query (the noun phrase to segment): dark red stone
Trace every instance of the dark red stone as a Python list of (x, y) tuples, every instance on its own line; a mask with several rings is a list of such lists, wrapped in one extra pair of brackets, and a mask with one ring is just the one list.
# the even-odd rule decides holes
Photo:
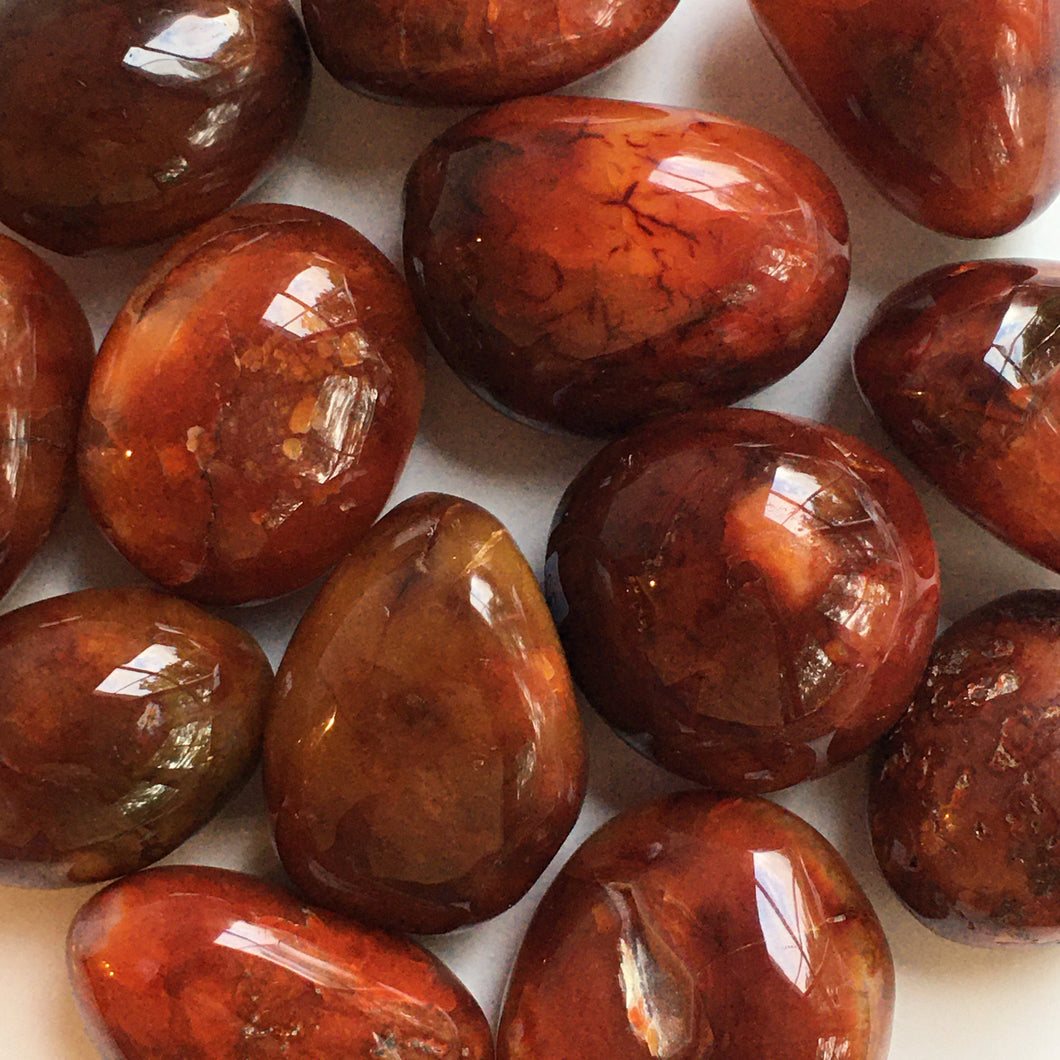
[(840, 144), (893, 205), (921, 224), (953, 235), (980, 238), (1008, 232), (1045, 208), (1060, 190), (1060, 41), (1054, 0), (802, 0), (750, 0), (764, 34), (791, 78)]
[(784, 376), (804, 360), (825, 336), (842, 304), (849, 276), (846, 215), (833, 185), (810, 160), (782, 141), (741, 123), (701, 112), (602, 99), (542, 97), (508, 103), (460, 122), (433, 143), (414, 164), (406, 185), (405, 263), (410, 285), (432, 340), (459, 376), (479, 394), (519, 418), (580, 433), (601, 434), (624, 430), (655, 414), (730, 403)]
[(498, 1037), (498, 1060), (702, 1060), (824, 1060), (884, 1060), (888, 1050), (894, 986), (890, 951), (872, 907), (836, 851), (810, 825), (766, 800), (723, 798), (697, 791), (661, 800), (613, 819), (588, 840), (561, 871), (531, 922), (509, 986)]
[(559, 5), (553, 0), (493, 0), (488, 4), (471, 4), (454, 0), (303, 0), (303, 12), (313, 48), (327, 70), (345, 85), (374, 95), (430, 104), (481, 104), (549, 91), (608, 65), (646, 40), (672, 14), (678, 0), (577, 0)]
[(66, 254), (153, 242), (185, 231), (228, 208), (293, 139), (307, 108), (311, 72), (309, 50), (296, 14), (284, 0), (6, 0), (0, 16), (0, 222), (40, 244)]
[(523, 896), (555, 854), (577, 817), (585, 785), (585, 763), (579, 714), (562, 650), (534, 575), (501, 523), (479, 507), (454, 497), (426, 493), (403, 503), (385, 516), (332, 576), (298, 628), (278, 673), (266, 741), (265, 780), (279, 853), (290, 876), (312, 900), (385, 926), (419, 932), (445, 931), (498, 914)]
[(80, 443), (80, 469), (87, 505), (112, 541), (144, 573), (173, 591), (210, 602), (235, 603), (275, 596), (305, 584), (337, 562), (373, 523), (389, 496), (414, 440), (423, 399), (422, 338), (404, 282), (383, 255), (349, 226), (321, 213), (283, 204), (240, 207), (198, 229), (175, 246), (135, 290), (103, 343), (91, 382)]
[(875, 853), (886, 878), (911, 911), (926, 925), (946, 937), (973, 944), (1060, 941), (1060, 611), (1060, 591), (1023, 591), (995, 600), (954, 624), (941, 636), (909, 711), (881, 747), (870, 791), (870, 813)]
[(553, 610), (575, 679), (594, 707), (636, 747), (668, 769), (715, 789), (748, 793), (775, 790), (830, 771), (860, 753), (895, 722), (908, 700), (929, 654), (938, 616), (938, 564), (928, 525), (915, 492), (892, 466), (862, 442), (831, 428), (764, 412), (734, 408), (661, 420), (603, 449), (574, 480), (561, 503), (549, 545), (546, 575)]
[(1045, 262), (983, 261), (941, 267), (900, 288), (878, 308), (857, 348), (854, 360), (855, 374), (863, 394), (896, 444), (955, 504), (1004, 541), (1060, 572), (1060, 436), (1055, 425), (1060, 417), (1060, 377), (1055, 370), (1060, 361), (1060, 265)]
[(141, 589), (84, 591), (35, 603), (0, 617), (0, 666), (4, 690), (0, 702), (0, 883), (49, 886), (93, 882), (132, 872), (168, 854), (205, 823), (245, 781), (257, 762), (272, 674), (264, 654), (249, 635), (183, 601)]
[(78, 913), (70, 930), (68, 954), (75, 994), (94, 1042), (107, 1060), (311, 1060), (427, 1058), (431, 1060), (493, 1060), (489, 1026), (473, 998), (445, 966), (421, 947), (305, 906), (285, 892), (242, 874), (204, 867), (153, 869), (118, 882), (92, 898)]
[(72, 483), (77, 424), (95, 350), (94, 340), (84, 313), (61, 279), (38, 257), (14, 241), (0, 235), (0, 421), (4, 425), (0, 434), (0, 595), (6, 593), (46, 537)]

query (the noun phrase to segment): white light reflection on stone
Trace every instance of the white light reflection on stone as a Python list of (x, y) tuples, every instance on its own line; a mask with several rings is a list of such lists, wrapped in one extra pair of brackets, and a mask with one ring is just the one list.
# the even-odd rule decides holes
[(764, 943), (771, 961), (799, 993), (804, 994), (812, 987), (816, 973), (811, 954), (814, 929), (813, 917), (794, 867), (783, 851), (753, 851), (757, 913)]
[(130, 47), (123, 58), (123, 65), (144, 74), (151, 79), (164, 82), (174, 80), (196, 82), (207, 80), (217, 73), (216, 57), (227, 44), (241, 32), (240, 15), (229, 7), (225, 13), (214, 16), (187, 14), (174, 19), (167, 27), (140, 46)]

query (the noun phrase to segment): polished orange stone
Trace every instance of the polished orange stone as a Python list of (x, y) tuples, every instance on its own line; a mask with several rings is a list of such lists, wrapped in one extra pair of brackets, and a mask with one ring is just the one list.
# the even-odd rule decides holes
[(0, 420), (4, 425), (0, 439), (0, 596), (7, 591), (43, 542), (72, 485), (77, 425), (95, 351), (94, 339), (84, 313), (61, 279), (37, 256), (14, 241), (0, 235)]
[(306, 111), (311, 73), (309, 49), (296, 14), (284, 0), (6, 0), (0, 16), (0, 221), (33, 241), (65, 254), (148, 243), (183, 232), (227, 209), (294, 138)]
[(531, 922), (511, 978), (498, 1035), (499, 1060), (648, 1060), (665, 1057), (675, 1060), (824, 1060), (883, 1060), (887, 1056), (894, 996), (894, 972), (886, 937), (866, 897), (836, 851), (810, 825), (766, 800), (721, 798), (699, 792), (670, 797), (618, 816), (589, 838), (562, 869)]
[(1010, 231), (1046, 207), (1060, 190), (1060, 37), (1054, 0), (768, 0), (750, 0), (759, 24), (789, 75), (833, 135), (891, 203), (922, 225), (959, 236), (983, 238)]
[(417, 318), (401, 276), (367, 240), (339, 220), (292, 205), (256, 205), (238, 208), (198, 229), (166, 254), (133, 293), (103, 343), (91, 382), (80, 442), (80, 471), (87, 505), (113, 543), (150, 578), (183, 595), (217, 603), (237, 603), (275, 596), (304, 585), (339, 560), (376, 519), (404, 465), (416, 433), (423, 397), (422, 341)]
[(299, 626), (279, 670), (266, 738), (265, 782), (279, 854), (291, 878), (315, 902), (403, 931), (441, 932), (494, 916), (522, 897), (555, 854), (577, 817), (585, 786), (585, 760), (579, 715), (563, 654), (535, 577), (504, 527), (480, 507), (454, 497), (424, 493), (390, 511), (333, 574)]
[(592, 704), (634, 747), (674, 772), (718, 790), (752, 793), (779, 789), (828, 772), (855, 757), (892, 726), (906, 705), (927, 660), (939, 615), (939, 568), (928, 524), (916, 494), (895, 468), (865, 444), (832, 428), (765, 412), (734, 408), (657, 420), (603, 449), (573, 481), (560, 505), (549, 544), (546, 574), (549, 597), (574, 678)]
[(280, 1060), (311, 1060), (427, 1058), (434, 1060), (493, 1060), (489, 1027), (475, 1000), (439, 960), (411, 942), (372, 931), (324, 911), (307, 908), (286, 892), (239, 873), (204, 867), (151, 869), (123, 880), (94, 896), (76, 915), (69, 934), (68, 957), (75, 994), (93, 1040), (107, 1060)]
[(436, 140), (413, 165), (406, 185), (405, 262), (409, 283), (432, 340), (460, 377), (479, 394), (522, 420), (587, 434), (615, 433), (659, 413), (730, 403), (775, 381), (799, 365), (824, 338), (843, 303), (849, 276), (846, 214), (831, 182), (809, 159), (782, 141), (738, 122), (701, 112), (619, 101), (556, 96), (515, 101), (463, 120)]

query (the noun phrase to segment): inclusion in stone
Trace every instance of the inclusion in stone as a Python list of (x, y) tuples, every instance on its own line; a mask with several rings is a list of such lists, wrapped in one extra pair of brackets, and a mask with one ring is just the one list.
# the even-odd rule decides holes
[(13, 240), (0, 236), (0, 420), (5, 425), (0, 436), (0, 595), (5, 594), (45, 539), (72, 486), (77, 425), (95, 351), (94, 339), (83, 311), (60, 278), (37, 256)]
[(988, 604), (949, 627), (940, 638), (911, 708), (881, 746), (870, 790), (870, 815), (874, 848), (883, 873), (900, 898), (925, 925), (950, 939), (973, 944), (1060, 942), (1060, 707), (1060, 591), (1021, 591)]
[(742, 1060), (757, 1056), (777, 1060), (885, 1060), (890, 1036), (894, 972), (887, 941), (870, 904), (837, 852), (807, 823), (764, 799), (722, 798), (697, 791), (658, 801), (617, 817), (589, 838), (559, 873), (530, 924), (510, 982), (498, 1036), (498, 1060), (652, 1060)]
[(905, 285), (883, 302), (871, 321), (853, 356), (855, 375), (864, 397), (899, 448), (951, 501), (1002, 540), (1060, 572), (1060, 372), (1060, 267), (1057, 263), (996, 260), (944, 266)]
[(501, 913), (526, 893), (558, 849), (577, 817), (586, 781), (581, 723), (562, 650), (534, 575), (504, 527), (477, 505), (446, 495), (423, 494), (390, 511), (333, 574), (299, 626), (279, 670), (266, 735), (265, 782), (279, 854), (291, 878), (313, 901), (388, 927), (422, 933), (445, 931)]
[(142, 589), (84, 591), (31, 604), (0, 617), (0, 669), (5, 679), (0, 708), (0, 883), (20, 885), (53, 886), (93, 882), (135, 871), (169, 853), (203, 825), (245, 781), (257, 762), (272, 672), (262, 651), (247, 633), (180, 600)]
[(303, 11), (312, 46), (326, 69), (344, 85), (373, 95), (430, 104), (480, 104), (550, 91), (605, 66), (634, 49), (656, 31), (675, 9), (678, 0), (577, 0), (559, 5), (553, 0), (496, 0), (487, 4), (434, 0), (304, 0)]
[(928, 525), (914, 490), (890, 464), (863, 443), (832, 428), (765, 412), (740, 409), (688, 414), (655, 422), (603, 449), (575, 479), (562, 500), (549, 544), (546, 585), (575, 680), (592, 704), (634, 747), (676, 773), (718, 790), (752, 793), (778, 789), (829, 772), (854, 757), (892, 726), (907, 703), (929, 655), (938, 615), (939, 568)]
[(893, 205), (919, 223), (949, 234), (977, 238), (995, 236), (1013, 229), (1046, 207), (1060, 189), (1060, 37), (1055, 0), (811, 0), (750, 0), (758, 22), (789, 76), (840, 144)]
[(433, 342), (456, 372), (474, 391), (520, 419), (585, 434), (614, 434), (656, 414), (730, 403), (775, 381), (798, 366), (821, 342), (842, 306), (849, 275), (846, 216), (834, 187), (812, 162), (789, 145), (745, 124), (700, 112), (612, 100), (555, 96), (515, 101), (465, 119), (438, 138), (414, 163), (406, 185), (405, 262), (410, 286)]
[(68, 955), (75, 995), (92, 1038), (106, 1060), (185, 1060), (202, 1057), (248, 1060), (337, 1060), (341, 1058), (493, 1060), (489, 1026), (473, 998), (451, 972), (427, 951), (411, 942), (372, 931), (326, 912), (307, 908), (286, 892), (245, 875), (220, 869), (188, 866), (148, 870), (114, 884), (90, 899), (75, 918), (69, 934)]
[(87, 504), (109, 538), (134, 565), (173, 592), (214, 603), (239, 603), (275, 596), (306, 584), (340, 559), (376, 519), (401, 472), (415, 436), (423, 398), (422, 337), (403, 279), (381, 253), (348, 225), (321, 213), (287, 205), (255, 205), (235, 209), (189, 235), (164, 256), (133, 293), (103, 343), (90, 386), (80, 441), (80, 471)]
[(307, 108), (311, 73), (309, 49), (297, 17), (286, 0), (7, 0), (0, 12), (0, 222), (49, 249), (70, 254), (153, 242), (183, 232), (227, 209), (294, 138)]

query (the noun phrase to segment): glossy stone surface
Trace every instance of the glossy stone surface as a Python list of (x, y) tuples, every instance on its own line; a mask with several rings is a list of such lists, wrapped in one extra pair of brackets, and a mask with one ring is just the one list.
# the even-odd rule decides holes
[(427, 104), (481, 104), (549, 91), (608, 65), (646, 40), (672, 13), (678, 0), (576, 0), (559, 5), (553, 0), (501, 0), (487, 4), (471, 4), (448, 0), (304, 0), (303, 11), (313, 48), (327, 70), (344, 85), (375, 95)]
[(580, 848), (551, 886), (530, 925), (509, 986), (498, 1038), (499, 1060), (652, 1060), (747, 1060), (750, 1056), (776, 1060), (883, 1060), (887, 1056), (893, 1000), (893, 966), (885, 937), (868, 901), (836, 851), (807, 823), (765, 800), (721, 798), (697, 791), (662, 800), (612, 819)]
[(659, 413), (726, 404), (773, 382), (800, 364), (826, 335), (845, 297), (849, 271), (846, 216), (836, 191), (823, 173), (796, 149), (752, 127), (701, 112), (601, 99), (544, 97), (513, 102), (474, 116), (443, 133), (415, 162), (406, 185), (405, 260), (410, 286), (432, 339), (459, 376), (480, 395), (521, 419), (585, 434), (614, 433)]
[(1060, 33), (1056, 0), (825, 0), (750, 0), (758, 22), (788, 74), (840, 144), (891, 203), (920, 224), (959, 236), (981, 238), (1008, 232), (1045, 208), (1060, 189)]
[(899, 896), (922, 922), (945, 937), (973, 944), (1060, 941), (1060, 709), (1060, 591), (1021, 591), (988, 604), (949, 627), (940, 638), (909, 711), (881, 747), (869, 792), (873, 844), (883, 873)]
[(0, 618), (0, 667), (5, 690), (0, 702), (0, 883), (45, 886), (91, 883), (134, 871), (168, 854), (205, 823), (245, 781), (257, 762), (272, 672), (263, 653), (249, 635), (183, 601), (141, 589), (97, 590), (60, 596), (23, 607)]
[(574, 677), (592, 704), (634, 747), (674, 772), (715, 789), (748, 793), (775, 790), (828, 772), (861, 752), (898, 719), (926, 663), (937, 623), (939, 576), (935, 550), (922, 508), (912, 488), (877, 452), (834, 429), (769, 413), (742, 409), (692, 414), (658, 421), (603, 449), (576, 478), (562, 500), (549, 544), (546, 574), (549, 596)]
[(149, 577), (180, 594), (212, 602), (236, 603), (274, 596), (306, 584), (340, 559), (376, 519), (401, 471), (415, 436), (423, 398), (422, 338), (404, 282), (382, 254), (349, 226), (324, 214), (284, 204), (237, 208), (178, 242), (137, 287), (104, 341), (91, 382), (80, 443), (80, 472), (88, 507), (117, 548)]
[(1055, 370), (1060, 361), (1060, 265), (1046, 262), (997, 260), (943, 266), (896, 290), (878, 309), (854, 353), (855, 375), (864, 396), (897, 445), (955, 504), (1004, 541), (1060, 572), (1060, 377)]
[(580, 721), (566, 663), (535, 577), (504, 527), (477, 505), (445, 495), (423, 493), (389, 512), (329, 580), (299, 626), (279, 669), (266, 740), (265, 780), (278, 851), (291, 878), (314, 901), (383, 925), (414, 932), (442, 932), (496, 915), (523, 896), (556, 852), (578, 815), (585, 785), (585, 762)]
[(96, 347), (84, 313), (62, 280), (40, 258), (14, 241), (0, 235), (0, 421), (5, 425), (0, 433), (0, 595), (5, 594), (47, 536), (72, 484), (77, 423)]
[(286, 0), (4, 0), (0, 16), (0, 221), (37, 243), (65, 254), (148, 243), (185, 231), (230, 207), (272, 160), (293, 140), (307, 108), (311, 72), (309, 50), (297, 18)]
[(369, 1060), (493, 1060), (488, 1024), (471, 995), (435, 957), (412, 943), (369, 930), (324, 911), (307, 908), (287, 893), (243, 874), (202, 867), (154, 869), (123, 880), (92, 898), (78, 913), (70, 930), (68, 951), (72, 982), (85, 1021), (105, 1060), (273, 1060)]

